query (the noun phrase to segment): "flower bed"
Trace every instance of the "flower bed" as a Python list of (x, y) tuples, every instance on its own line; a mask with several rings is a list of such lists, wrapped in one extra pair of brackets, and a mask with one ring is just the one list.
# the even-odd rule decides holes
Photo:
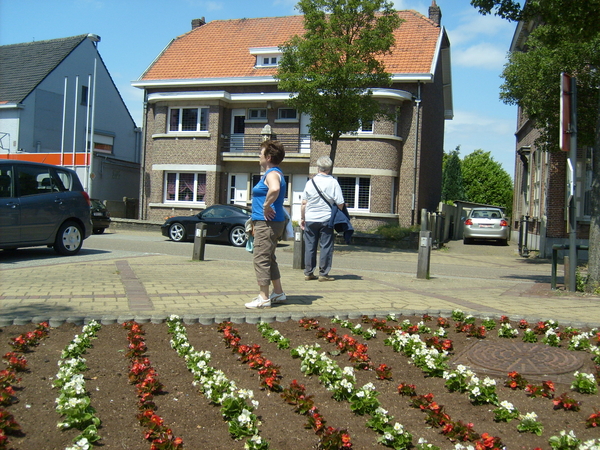
[[(21, 430), (0, 425), (0, 448), (29, 449), (86, 448), (85, 433), (96, 428), (99, 440), (89, 448), (139, 449), (204, 448), (222, 449), (407, 448), (427, 449), (474, 448), (542, 449), (599, 448), (598, 432), (600, 425), (600, 397), (598, 393), (598, 366), (600, 362), (600, 335), (549, 323), (534, 324), (476, 319), (455, 311), (451, 318), (409, 317), (346, 320), (306, 319), (300, 323), (184, 325), (175, 317), (163, 324), (115, 324), (94, 328), (95, 337), (84, 334), (81, 326), (66, 324), (48, 331), (47, 336), (19, 354), (14, 339), (36, 329), (35, 324), (0, 329), (0, 353), (10, 358), (26, 357), (26, 370), (16, 376), (0, 375), (0, 398), (8, 398), (0, 408), (0, 418), (11, 418)], [(464, 348), (479, 340), (535, 340), (541, 345), (558, 346), (585, 355), (584, 363), (566, 384), (549, 377), (538, 379), (507, 372), (505, 376), (490, 376), (453, 363)], [(86, 364), (72, 364), (83, 376), (86, 406), (91, 422), (84, 427), (65, 427), (65, 407), (57, 408), (56, 398), (60, 398), (59, 366), (75, 356), (63, 354), (83, 334), (90, 341), (80, 356)]]

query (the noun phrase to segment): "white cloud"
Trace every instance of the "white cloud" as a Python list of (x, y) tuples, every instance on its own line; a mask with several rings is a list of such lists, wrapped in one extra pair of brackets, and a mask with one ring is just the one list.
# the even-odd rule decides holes
[(428, 8), (432, 1), (426, 2), (427, 1), (404, 0), (397, 0), (393, 2), (395, 10), (411, 10), (409, 9), (415, 10), (423, 14), (428, 15)]
[(496, 117), (483, 114), (477, 111), (469, 111), (457, 110), (455, 112), (454, 119), (450, 121), (446, 121), (446, 132), (467, 135), (474, 133), (484, 133), (485, 135), (510, 136), (514, 135), (516, 123), (516, 109), (514, 112), (514, 118)]
[(509, 22), (496, 16), (484, 16), (480, 14), (473, 8), (468, 8), (461, 11), (457, 16), (459, 25), (454, 28), (450, 28), (448, 32), (453, 47), (464, 45), (468, 45), (473, 42), (478, 42), (482, 40), (492, 40), (501, 39), (505, 41), (513, 36), (515, 26)]
[(506, 111), (506, 117), (496, 117), (471, 110), (463, 110), (455, 111), (455, 115), (453, 120), (445, 122), (445, 136), (444, 151), (449, 152), (460, 146), (460, 154), (462, 158), (477, 149), (491, 152), (491, 156), (512, 176), (514, 171), (515, 143), (516, 111), (514, 111), (514, 118), (510, 117), (510, 107)]
[(454, 48), (452, 56), (453, 65), (469, 67), (475, 67), (497, 71), (502, 69), (506, 61), (506, 48), (493, 44), (484, 42), (465, 48)]

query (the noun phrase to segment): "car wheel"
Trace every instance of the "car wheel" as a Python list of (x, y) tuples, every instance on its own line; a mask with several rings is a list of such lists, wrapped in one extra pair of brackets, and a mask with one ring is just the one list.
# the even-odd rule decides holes
[(230, 233), (230, 242), (233, 246), (237, 247), (241, 247), (246, 245), (247, 237), (245, 232), (245, 228), (241, 226), (234, 226)]
[(463, 241), (464, 245), (469, 245), (473, 243), (473, 239), (471, 238), (464, 238)]
[(169, 235), (170, 239), (176, 242), (180, 242), (184, 240), (186, 235), (185, 231), (185, 227), (180, 223), (173, 223), (169, 228)]
[(97, 228), (93, 229), (93, 234), (103, 234), (105, 230), (105, 228)]
[(498, 241), (501, 246), (508, 246), (509, 244), (508, 245), (508, 240), (506, 239), (502, 239)]
[(83, 233), (80, 225), (71, 221), (67, 221), (59, 228), (54, 245), (54, 250), (59, 254), (68, 256), (77, 254), (81, 249), (83, 242)]

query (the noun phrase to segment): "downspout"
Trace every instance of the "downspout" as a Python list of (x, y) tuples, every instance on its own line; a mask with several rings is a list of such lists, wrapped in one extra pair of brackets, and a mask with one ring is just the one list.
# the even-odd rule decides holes
[(418, 165), (417, 160), (419, 151), (420, 125), (420, 115), (421, 99), (421, 95), (420, 80), (417, 86), (417, 97), (414, 99), (416, 107), (416, 118), (415, 141), (415, 145), (413, 161), (413, 181), (411, 225), (415, 225), (417, 216), (416, 212), (417, 202), (416, 198), (417, 188), (417, 177)]
[(145, 178), (146, 173), (145, 164), (145, 151), (147, 124), (147, 107), (148, 103), (147, 98), (147, 90), (144, 88), (143, 112), (142, 123), (143, 121), (141, 138), (140, 161), (140, 182), (139, 195), (138, 216), (140, 220), (146, 220), (147, 218), (145, 203)]

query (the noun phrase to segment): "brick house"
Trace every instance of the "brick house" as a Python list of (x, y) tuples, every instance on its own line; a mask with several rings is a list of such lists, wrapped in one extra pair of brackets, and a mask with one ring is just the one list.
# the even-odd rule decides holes
[[(279, 91), (274, 76), (280, 52), (278, 47), (294, 35), (304, 33), (302, 16), (278, 17), (206, 22), (202, 19), (192, 20), (192, 30), (174, 39), (133, 85), (145, 90), (144, 147), (142, 166), (144, 185), (141, 195), (141, 218), (157, 222), (169, 216), (195, 213), (214, 203), (250, 204), (251, 187), (259, 180), (258, 149), (263, 137), (275, 138), (286, 145), (286, 157), (280, 166), (288, 178), (286, 205), (296, 221), (299, 217), (301, 193), (310, 175), (316, 173), (316, 158), (329, 154), (329, 147), (310, 138), (307, 125), (310, 118), (285, 105), (290, 93)], [(397, 122), (378, 121), (364, 125), (354, 133), (339, 140), (334, 172), (340, 183), (356, 229), (363, 230), (388, 222), (409, 226), (418, 222), (421, 208), (435, 210), (440, 200), (444, 129), (444, 121), (453, 117), (450, 66), (450, 45), (444, 28), (440, 26), (441, 12), (433, 0), (429, 18), (411, 10), (397, 12), (404, 21), (396, 33), (396, 48), (384, 60), (387, 71), (393, 75), (393, 85), (388, 89), (374, 89), (374, 96), (399, 112)]]
[[(553, 244), (569, 244), (567, 216), (568, 197), (567, 178), (569, 152), (546, 152), (536, 148), (535, 141), (540, 135), (535, 123), (525, 115), (519, 106), (517, 115), (516, 148), (513, 207), (513, 240), (518, 240), (520, 249), (539, 251), (539, 257), (551, 258)], [(588, 245), (591, 205), (590, 200), (592, 174), (591, 149), (579, 148), (576, 171), (577, 245)], [(510, 48), (511, 52), (526, 51), (527, 37), (538, 24), (534, 21), (518, 23)], [(579, 252), (579, 258), (586, 258), (586, 252)], [(559, 89), (560, 78), (557, 77), (557, 92)]]

